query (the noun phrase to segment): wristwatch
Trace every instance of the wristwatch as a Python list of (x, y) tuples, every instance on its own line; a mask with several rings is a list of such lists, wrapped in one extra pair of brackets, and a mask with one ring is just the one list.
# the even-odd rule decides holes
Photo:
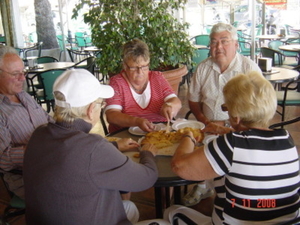
[(225, 120), (224, 122), (224, 126), (227, 127), (231, 127), (231, 125), (229, 121), (230, 120)]

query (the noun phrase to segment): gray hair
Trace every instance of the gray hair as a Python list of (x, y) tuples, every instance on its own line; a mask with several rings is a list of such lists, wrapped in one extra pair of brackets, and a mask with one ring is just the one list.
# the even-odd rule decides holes
[[(87, 110), (91, 103), (88, 104), (88, 105), (80, 107), (69, 107), (71, 108), (60, 107), (56, 105), (55, 107), (54, 114), (53, 118), (57, 121), (60, 122), (72, 123), (77, 119), (83, 119), (87, 117)], [(62, 101), (65, 101), (65, 97), (61, 92), (57, 91), (54, 92), (55, 99)], [(94, 102), (98, 101), (98, 99), (94, 101)]]
[(4, 56), (7, 54), (14, 54), (19, 55), (16, 49), (10, 46), (2, 46), (4, 45), (0, 46), (0, 66), (2, 66)]
[(214, 25), (211, 30), (210, 37), (211, 39), (212, 34), (215, 33), (219, 33), (224, 31), (228, 31), (230, 33), (233, 40), (238, 40), (238, 37), (236, 28), (229, 24), (222, 23), (218, 23)]
[(130, 59), (136, 62), (139, 57), (142, 57), (145, 61), (149, 61), (150, 59), (150, 54), (149, 49), (147, 44), (139, 39), (136, 38), (132, 40), (123, 45), (123, 62), (125, 62), (129, 60)]

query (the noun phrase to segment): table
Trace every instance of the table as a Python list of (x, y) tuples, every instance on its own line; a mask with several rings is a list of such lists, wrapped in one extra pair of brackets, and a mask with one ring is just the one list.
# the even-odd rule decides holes
[(279, 84), (278, 87), (279, 90), (281, 90), (281, 85), (282, 83), (291, 81), (297, 79), (297, 78), (299, 75), (298, 71), (285, 68), (276, 67), (272, 67), (272, 71), (279, 71), (278, 73), (274, 73), (269, 75), (264, 75), (264, 77), (272, 83)]
[(291, 39), (295, 38), (295, 39), (298, 37), (291, 35), (282, 36), (276, 35), (259, 35), (255, 37), (259, 39), (259, 45), (262, 46), (261, 43), (262, 41), (269, 40), (274, 40), (287, 39)]
[(85, 47), (83, 50), (83, 51), (88, 52), (95, 56), (96, 55), (98, 55), (96, 54), (102, 50), (94, 46), (88, 46), (90, 47)]
[(73, 62), (50, 62), (52, 63), (48, 63), (38, 64), (36, 68), (28, 68), (28, 72), (31, 73), (39, 73), (44, 72), (48, 70), (57, 69), (62, 69), (69, 68), (75, 65), (75, 63)]
[[(158, 168), (158, 178), (154, 186), (155, 194), (155, 198), (156, 218), (163, 218), (163, 208), (164, 202), (162, 198), (163, 193), (165, 190), (166, 202), (166, 207), (170, 207), (170, 199), (166, 197), (168, 197), (170, 193), (169, 190), (170, 187), (174, 187), (174, 204), (181, 204), (181, 191), (180, 187), (186, 185), (197, 183), (200, 181), (191, 181), (185, 180), (177, 176), (171, 169), (171, 162), (172, 156), (156, 156), (155, 158), (156, 164)], [(121, 130), (113, 133), (107, 136), (113, 137), (126, 138), (131, 138), (136, 141), (142, 136), (138, 136), (130, 134), (126, 128)]]
[(209, 47), (204, 45), (200, 45), (194, 44), (193, 46), (198, 49), (209, 49)]
[(298, 65), (300, 65), (300, 43), (299, 45), (297, 44), (294, 45), (294, 44), (290, 45), (285, 45), (279, 46), (279, 49), (284, 51), (297, 52), (298, 52)]

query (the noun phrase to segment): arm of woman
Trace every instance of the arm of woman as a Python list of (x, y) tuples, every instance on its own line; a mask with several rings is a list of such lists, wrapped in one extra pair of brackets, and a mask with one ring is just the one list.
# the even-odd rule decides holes
[(205, 180), (214, 178), (220, 176), (213, 169), (205, 155), (203, 146), (200, 147), (194, 150), (195, 145), (193, 141), (193, 136), (192, 132), (189, 132), (185, 135), (184, 135), (172, 159), (171, 165), (174, 173), (183, 178), (189, 180)]
[(165, 117), (170, 120), (177, 115), (182, 106), (181, 100), (177, 97), (174, 97), (167, 99), (163, 105), (162, 106), (161, 111), (161, 115)]
[(109, 109), (105, 112), (106, 114), (106, 116), (108, 123), (123, 127), (128, 127), (137, 126), (141, 128), (143, 130), (147, 132), (151, 132), (154, 128), (154, 125), (148, 120), (143, 118), (137, 117), (132, 116), (127, 114), (122, 113), (121, 110), (115, 109)]

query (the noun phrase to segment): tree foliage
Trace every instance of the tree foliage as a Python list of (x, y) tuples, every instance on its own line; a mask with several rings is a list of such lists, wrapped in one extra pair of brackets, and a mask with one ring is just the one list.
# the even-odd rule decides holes
[(89, 11), (84, 14), (84, 22), (90, 25), (92, 30), (92, 40), (95, 46), (102, 50), (101, 58), (97, 62), (103, 74), (120, 72), (121, 62), (121, 48), (124, 43), (134, 38), (139, 38), (148, 44), (151, 55), (150, 69), (154, 69), (164, 65), (169, 65), (176, 66), (181, 63), (190, 63), (193, 52), (193, 47), (189, 41), (188, 36), (185, 30), (188, 28), (188, 24), (182, 24), (171, 14), (176, 10), (182, 8), (187, 0), (81, 0), (73, 10), (73, 18), (77, 18), (80, 11), (85, 5), (89, 5)]

